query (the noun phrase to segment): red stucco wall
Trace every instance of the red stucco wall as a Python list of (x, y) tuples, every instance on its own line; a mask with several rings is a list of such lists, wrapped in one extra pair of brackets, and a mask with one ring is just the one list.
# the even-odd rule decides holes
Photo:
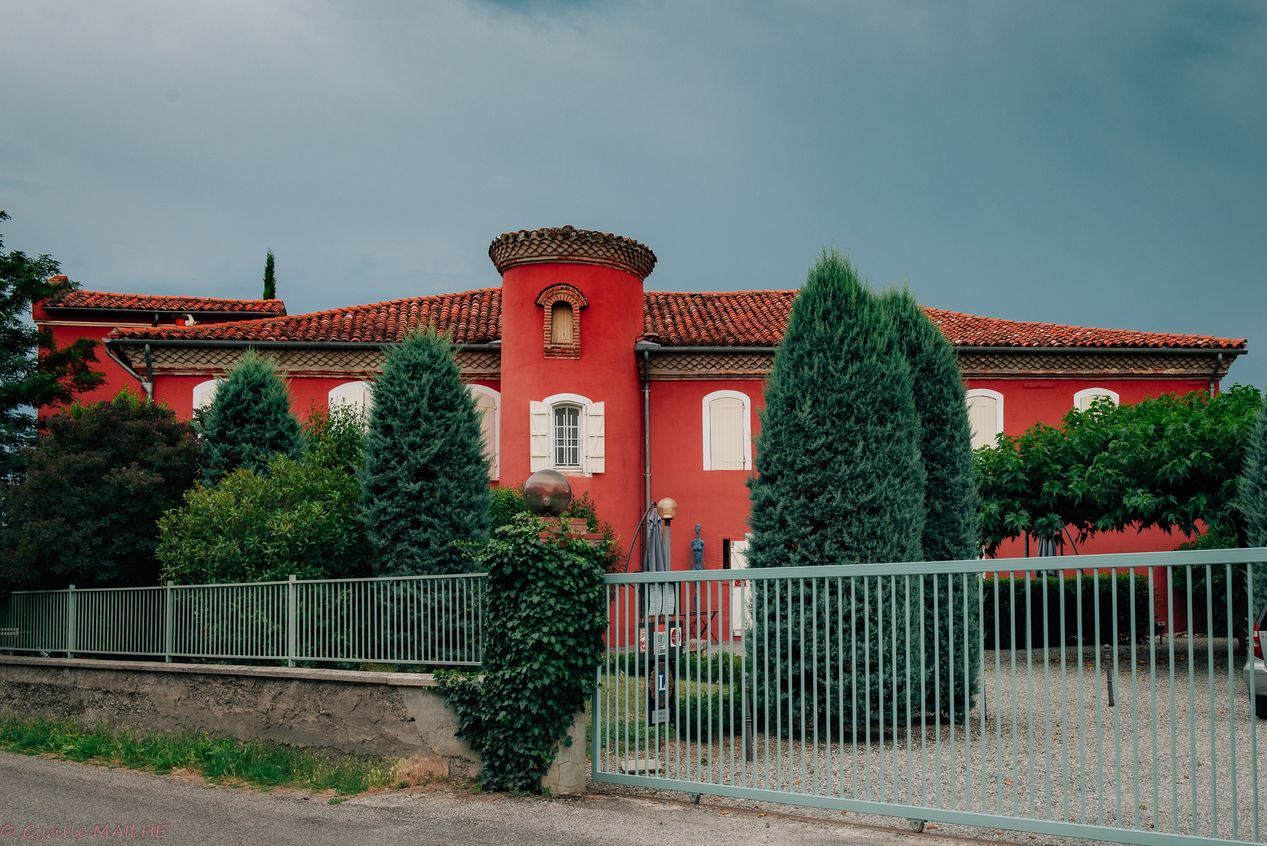
[[(570, 479), (576, 497), (588, 491), (596, 501), (601, 518), (609, 522), (623, 539), (636, 529), (642, 509), (642, 424), (640, 383), (633, 349), (643, 327), (643, 292), (641, 280), (632, 274), (597, 265), (543, 263), (509, 268), (503, 276), (501, 375), (501, 479), (506, 486), (521, 483), (530, 473), (530, 403), (558, 393), (573, 393), (605, 404), (605, 472), (591, 476), (573, 475)], [(535, 302), (542, 291), (561, 282), (577, 288), (589, 303), (579, 314), (580, 358), (546, 358), (544, 351), (544, 309)]]

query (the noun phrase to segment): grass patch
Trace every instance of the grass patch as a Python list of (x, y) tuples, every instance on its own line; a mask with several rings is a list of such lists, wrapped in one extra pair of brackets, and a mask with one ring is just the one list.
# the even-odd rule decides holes
[(245, 742), (202, 734), (141, 733), (101, 726), (89, 726), (66, 720), (0, 718), (0, 749), (31, 755), (50, 754), (76, 761), (98, 761), (164, 774), (180, 768), (193, 771), (214, 782), (241, 782), (262, 787), (290, 787), (317, 791), (332, 790), (341, 795), (349, 795), (392, 784), (394, 762), (333, 755), (260, 741)]

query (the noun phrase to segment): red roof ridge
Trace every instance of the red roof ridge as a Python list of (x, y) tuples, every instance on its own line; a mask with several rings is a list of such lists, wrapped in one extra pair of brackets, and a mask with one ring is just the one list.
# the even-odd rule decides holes
[(132, 311), (158, 311), (216, 313), (234, 312), (285, 315), (285, 300), (277, 299), (272, 300), (222, 297), (211, 297), (183, 294), (143, 294), (81, 289), (60, 292), (45, 303), (45, 308)]

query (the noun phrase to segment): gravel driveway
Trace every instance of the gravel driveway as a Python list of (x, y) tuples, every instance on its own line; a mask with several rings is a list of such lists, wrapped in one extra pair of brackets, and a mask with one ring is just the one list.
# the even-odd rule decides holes
[[(967, 726), (916, 722), (908, 733), (905, 723), (868, 742), (804, 742), (753, 731), (753, 760), (744, 762), (742, 737), (714, 733), (711, 743), (682, 740), (671, 726), (668, 739), (640, 737), (639, 749), (607, 748), (600, 767), (604, 771), (659, 765), (657, 775), (671, 779), (1019, 817), (1267, 842), (1267, 812), (1260, 808), (1259, 779), (1267, 779), (1267, 723), (1255, 719), (1239, 672), (1245, 656), (1235, 655), (1229, 675), (1227, 642), (1176, 639), (1172, 683), (1168, 644), (1163, 641), (1120, 648), (1115, 660), (1068, 648), (1062, 663), (1057, 646), (1050, 649), (1045, 662), (1042, 650), (985, 652), (982, 690)], [(1115, 706), (1108, 705), (1107, 679), (1114, 680)]]

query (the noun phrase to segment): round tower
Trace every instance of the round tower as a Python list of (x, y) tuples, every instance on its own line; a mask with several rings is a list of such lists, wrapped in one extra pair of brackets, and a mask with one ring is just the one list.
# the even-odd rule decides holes
[(493, 240), (488, 254), (502, 276), (501, 335), (501, 484), (518, 485), (535, 469), (554, 468), (567, 475), (577, 496), (589, 491), (601, 516), (625, 539), (635, 532), (642, 505), (642, 407), (635, 345), (643, 330), (643, 283), (657, 261), (649, 247), (627, 237), (567, 227), (508, 232)]

